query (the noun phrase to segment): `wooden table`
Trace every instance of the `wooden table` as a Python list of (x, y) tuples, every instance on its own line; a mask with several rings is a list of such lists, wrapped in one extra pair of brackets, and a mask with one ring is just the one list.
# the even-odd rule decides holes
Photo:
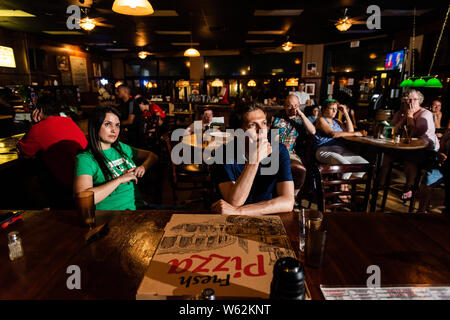
[(308, 286), (313, 299), (323, 299), (320, 289), (320, 285), (337, 286), (361, 286), (366, 287), (366, 282), (371, 273), (367, 275), (367, 267), (374, 265), (379, 266), (381, 271), (381, 286), (397, 286), (450, 285), (450, 234), (450, 219), (441, 215), (427, 214), (423, 215), (402, 213), (398, 214), (376, 213), (331, 213), (325, 215), (325, 222), (327, 233), (327, 238), (323, 264), (321, 269), (305, 268)]
[[(215, 137), (207, 132), (203, 134), (203, 139), (199, 139), (200, 137), (193, 133), (182, 138), (182, 143), (194, 148), (198, 148), (210, 150), (215, 150), (224, 144), (226, 144), (234, 139), (234, 135), (231, 134), (226, 136), (220, 137)], [(220, 133), (221, 134), (226, 134), (223, 132), (214, 131), (212, 134)]]
[[(139, 285), (173, 211), (97, 211), (97, 223), (109, 222), (109, 232), (105, 237), (86, 246), (83, 237), (86, 229), (79, 227), (75, 211), (26, 211), (23, 220), (8, 227), (0, 238), (0, 299), (134, 299)], [(366, 285), (366, 267), (373, 264), (380, 266), (382, 285), (409, 284), (448, 285), (450, 281), (449, 235), (450, 225), (449, 219), (441, 216), (429, 215), (342, 213), (330, 213), (325, 216), (328, 236), (323, 266), (319, 269), (305, 267), (307, 283), (313, 299), (323, 299), (319, 285)], [(15, 261), (9, 261), (6, 233), (17, 230), (21, 235), (25, 256)], [(294, 249), (298, 254), (298, 213), (284, 213), (280, 215)], [(81, 290), (67, 290), (66, 281), (69, 276), (66, 272), (69, 265), (78, 265), (81, 270)], [(179, 211), (175, 213), (195, 213)]]
[(428, 146), (428, 142), (422, 138), (412, 138), (411, 143), (407, 144), (402, 139), (401, 143), (396, 143), (391, 139), (378, 139), (371, 137), (360, 137), (353, 136), (349, 137), (344, 137), (345, 140), (354, 143), (361, 145), (367, 146), (375, 150), (376, 154), (374, 181), (370, 203), (370, 211), (373, 212), (376, 210), (376, 206), (378, 194), (379, 185), (381, 170), (384, 154), (387, 151), (396, 151), (401, 152), (419, 150), (424, 149)]

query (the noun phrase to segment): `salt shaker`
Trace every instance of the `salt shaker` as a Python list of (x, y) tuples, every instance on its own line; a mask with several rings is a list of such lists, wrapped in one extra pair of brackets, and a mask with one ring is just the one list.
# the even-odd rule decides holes
[(23, 256), (23, 250), (21, 242), (21, 239), (18, 232), (17, 231), (13, 231), (8, 234), (8, 238), (9, 256), (11, 261), (12, 261), (19, 258)]

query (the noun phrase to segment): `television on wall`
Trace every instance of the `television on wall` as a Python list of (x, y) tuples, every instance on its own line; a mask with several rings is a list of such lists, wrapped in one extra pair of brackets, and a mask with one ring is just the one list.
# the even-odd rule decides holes
[(404, 56), (404, 50), (399, 50), (401, 51), (392, 52), (387, 54), (386, 57), (384, 69), (387, 70), (395, 70), (402, 71)]

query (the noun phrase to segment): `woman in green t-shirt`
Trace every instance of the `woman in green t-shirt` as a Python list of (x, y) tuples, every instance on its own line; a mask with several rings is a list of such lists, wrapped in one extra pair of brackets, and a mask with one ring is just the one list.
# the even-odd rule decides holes
[[(96, 108), (89, 121), (88, 130), (88, 148), (77, 156), (74, 186), (74, 192), (89, 191), (94, 191), (94, 200), (97, 210), (134, 210), (142, 208), (144, 205), (137, 186), (138, 178), (143, 177), (147, 170), (157, 161), (158, 157), (153, 152), (134, 148), (118, 141), (120, 130), (120, 121), (118, 111), (112, 107)], [(135, 161), (142, 165), (136, 166)]]

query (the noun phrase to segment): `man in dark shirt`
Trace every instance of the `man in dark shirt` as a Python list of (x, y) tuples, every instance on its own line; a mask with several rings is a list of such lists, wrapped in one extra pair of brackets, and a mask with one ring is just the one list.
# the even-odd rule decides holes
[(119, 104), (118, 109), (121, 115), (120, 119), (121, 121), (121, 125), (124, 126), (128, 126), (134, 124), (135, 112), (134, 100), (130, 95), (130, 89), (125, 85), (123, 84), (118, 87), (117, 91), (118, 93), (118, 97), (121, 101), (120, 106)]
[[(273, 148), (267, 138), (267, 122), (266, 115), (262, 109), (253, 104), (248, 104), (237, 110), (230, 120), (234, 129), (242, 129), (248, 134), (241, 152), (237, 147), (230, 162), (228, 158), (225, 164), (216, 164), (213, 168), (213, 174), (223, 199), (216, 202), (211, 207), (213, 211), (222, 214), (245, 215), (259, 215), (292, 211), (294, 203), (294, 184), (293, 184), (288, 151), (285, 146), (277, 141), (277, 148)], [(278, 168), (275, 172), (267, 173), (270, 164), (260, 163), (270, 155), (272, 161), (278, 156)]]

